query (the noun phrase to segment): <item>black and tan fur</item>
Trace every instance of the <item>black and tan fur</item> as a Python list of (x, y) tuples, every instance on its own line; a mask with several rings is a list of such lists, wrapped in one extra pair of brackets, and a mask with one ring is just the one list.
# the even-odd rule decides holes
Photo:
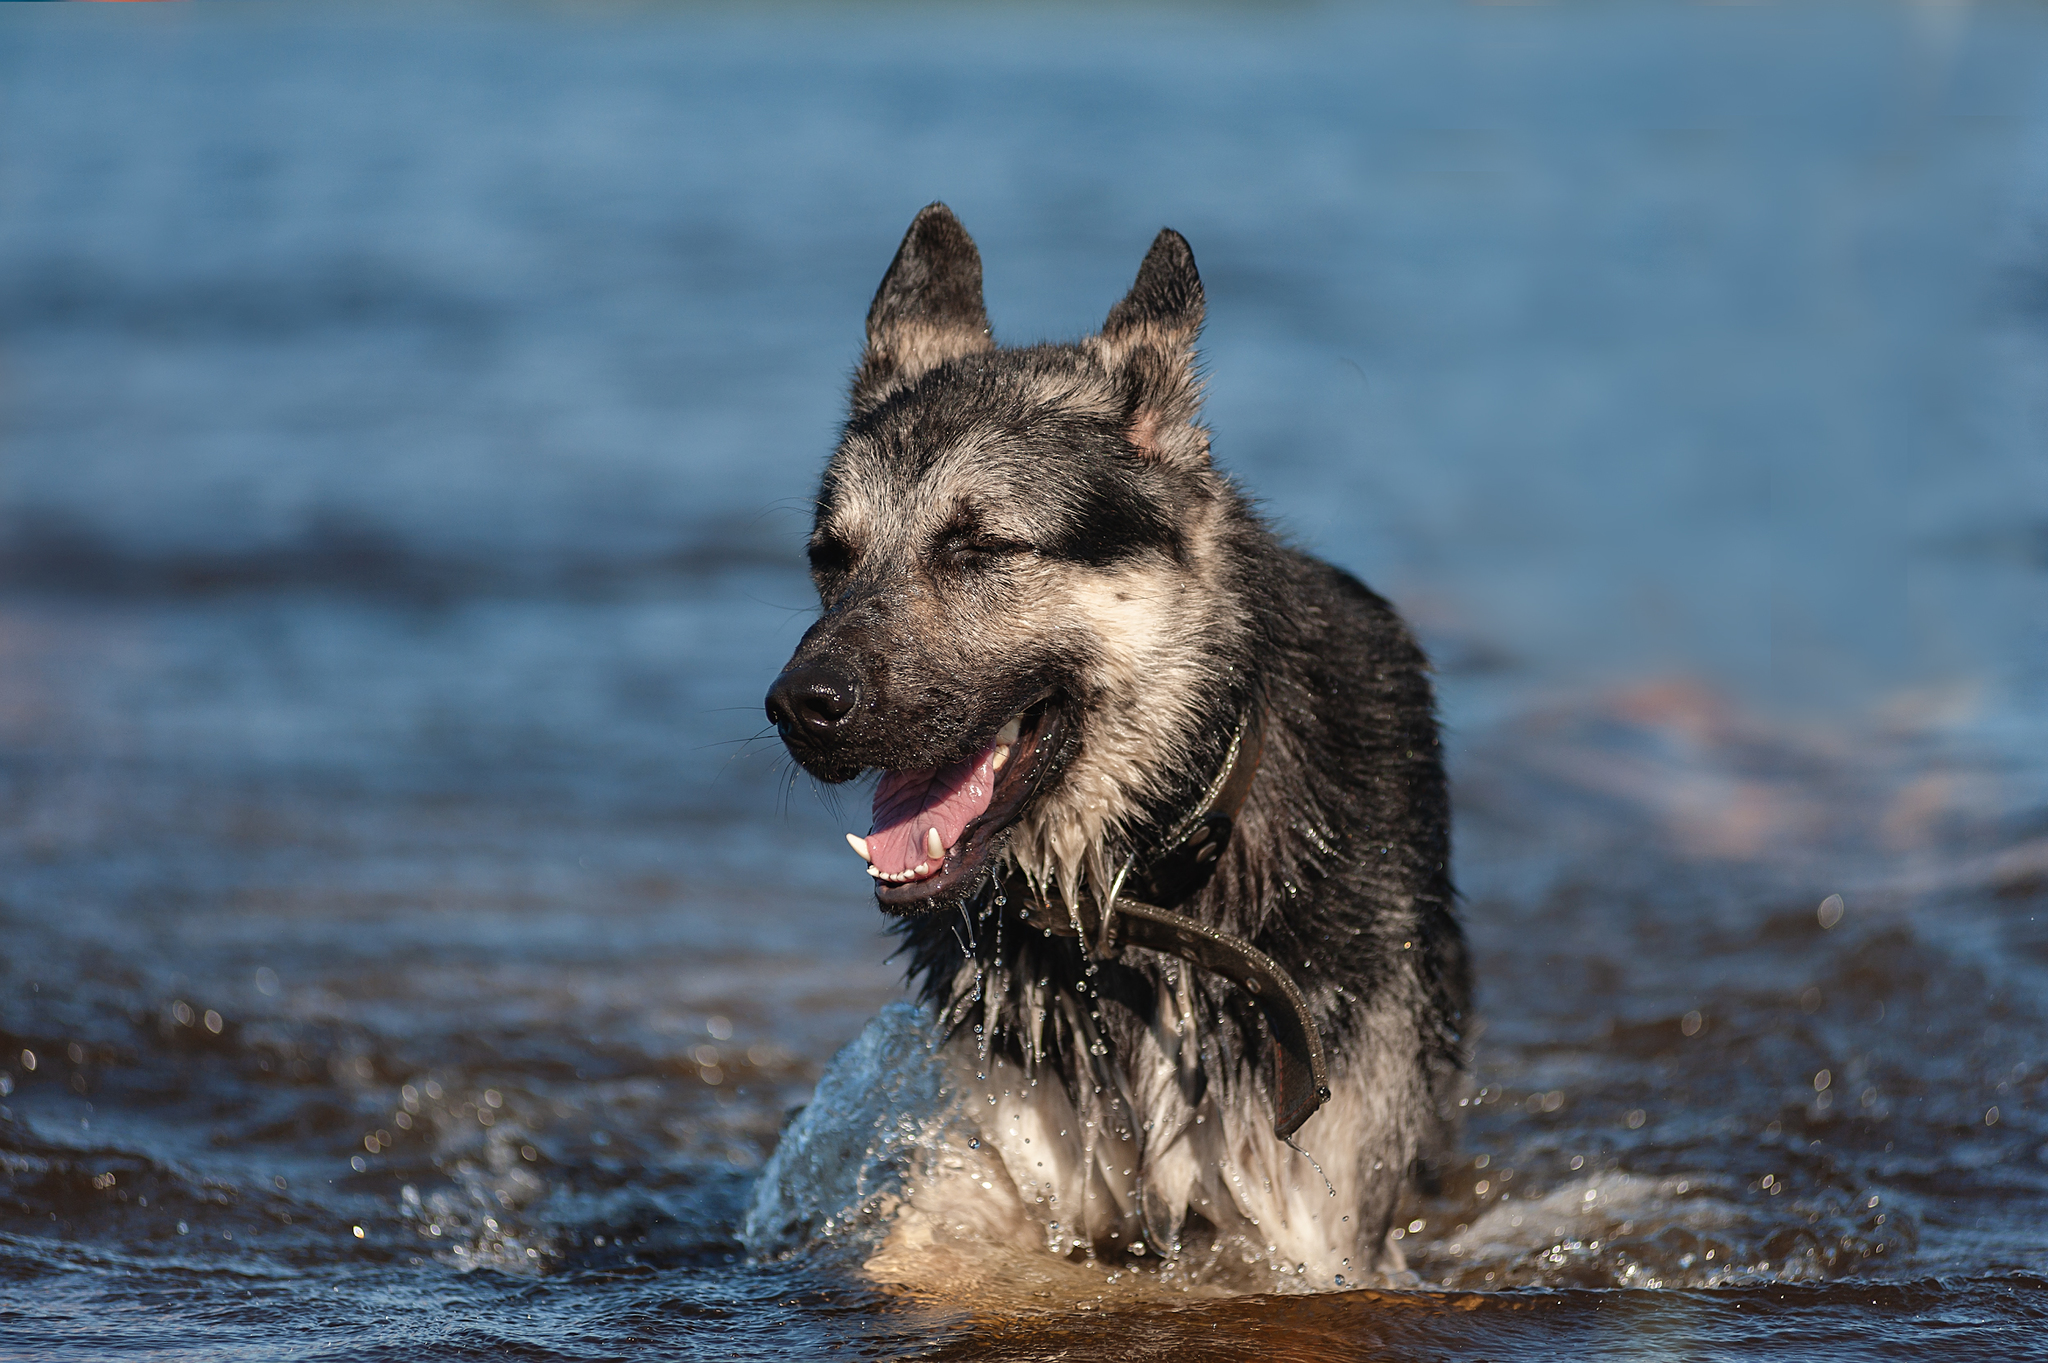
[[(1073, 344), (997, 347), (984, 314), (976, 248), (949, 211), (936, 203), (917, 216), (875, 299), (844, 436), (823, 477), (809, 550), (823, 609), (770, 700), (796, 761), (823, 780), (936, 766), (978, 750), (1010, 718), (1042, 700), (1038, 785), (974, 863), (924, 900), (888, 896), (920, 996), (952, 1034), (962, 1084), (1014, 1187), (961, 1194), (1011, 1199), (1056, 1253), (1198, 1256), (1229, 1240), (1286, 1263), (1357, 1275), (1399, 1263), (1386, 1241), (1397, 1200), (1441, 1142), (1457, 1079), (1469, 982), (1448, 869), (1448, 809), (1426, 660), (1388, 604), (1346, 573), (1283, 545), (1211, 459), (1194, 350), (1205, 302), (1187, 242), (1164, 230), (1099, 334)], [(1330, 1049), (1332, 1100), (1297, 1133), (1301, 1154), (1274, 1137), (1261, 1019), (1235, 987), (1180, 960), (1133, 948), (1091, 970), (1077, 941), (1025, 923), (1013, 873), (1052, 903), (1103, 894), (1117, 867), (1201, 799), (1248, 707), (1263, 714), (1264, 756), (1214, 879), (1180, 910), (1252, 942), (1296, 977)], [(847, 708), (825, 724), (791, 723), (790, 678), (819, 678)]]

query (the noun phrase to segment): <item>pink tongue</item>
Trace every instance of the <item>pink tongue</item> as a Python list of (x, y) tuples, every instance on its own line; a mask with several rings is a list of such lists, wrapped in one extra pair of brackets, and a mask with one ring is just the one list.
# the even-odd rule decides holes
[(968, 823), (987, 810), (993, 794), (992, 746), (971, 758), (936, 769), (884, 773), (874, 793), (873, 826), (867, 840), (871, 864), (882, 873), (900, 873), (931, 859), (926, 848), (927, 829), (937, 827), (942, 844), (950, 850)]

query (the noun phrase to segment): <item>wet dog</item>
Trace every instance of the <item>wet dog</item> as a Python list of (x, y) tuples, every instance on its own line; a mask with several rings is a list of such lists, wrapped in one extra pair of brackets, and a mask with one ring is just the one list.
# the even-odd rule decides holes
[[(972, 1132), (961, 1158), (933, 1163), (884, 1213), (939, 1206), (938, 1221), (1029, 1238), (1066, 1257), (1160, 1260), (1193, 1277), (1248, 1258), (1317, 1283), (1356, 1281), (1399, 1266), (1389, 1233), (1398, 1200), (1444, 1142), (1459, 1080), (1468, 979), (1448, 868), (1448, 808), (1426, 659), (1389, 605), (1351, 576), (1281, 544), (1212, 460), (1194, 351), (1205, 299), (1189, 244), (1163, 230), (1099, 333), (1072, 344), (998, 347), (983, 307), (979, 253), (950, 210), (932, 204), (912, 224), (872, 303), (848, 422), (818, 492), (808, 558), (823, 610), (768, 695), (766, 708), (795, 762), (825, 783), (878, 773), (869, 831), (847, 836), (901, 935), (951, 1108)], [(788, 1184), (794, 1160), (860, 1158), (819, 1135), (831, 1074), (763, 1185)], [(761, 1231), (788, 1186), (764, 1186), (751, 1234)]]

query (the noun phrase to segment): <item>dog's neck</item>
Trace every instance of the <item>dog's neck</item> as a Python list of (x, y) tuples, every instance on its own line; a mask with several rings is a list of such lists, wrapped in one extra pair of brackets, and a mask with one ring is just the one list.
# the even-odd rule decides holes
[(1232, 836), (1236, 819), (1256, 777), (1263, 751), (1262, 713), (1255, 702), (1240, 720), (1221, 765), (1199, 799), (1152, 848), (1131, 852), (1105, 894), (1064, 897), (1057, 906), (1035, 890), (1023, 875), (1012, 872), (1004, 896), (1025, 905), (1025, 921), (1051, 935), (1076, 937), (1086, 959), (1115, 962), (1127, 946), (1144, 947), (1219, 976), (1244, 990), (1263, 1014), (1271, 1037), (1276, 1136), (1285, 1139), (1330, 1098), (1329, 1081), (1323, 1038), (1300, 988), (1284, 968), (1245, 941), (1174, 911), (1206, 886)]
[[(962, 954), (950, 968), (941, 941), (928, 933), (912, 933), (913, 970), (949, 1032), (973, 1025), (983, 1047), (1014, 1048), (1028, 1069), (1045, 1062), (1098, 1095), (1124, 1090), (1099, 1009), (1110, 998), (1157, 1023), (1163, 1012), (1189, 1015), (1174, 1048), (1190, 1106), (1209, 1082), (1202, 1056), (1221, 1062), (1226, 1052), (1267, 1073), (1275, 1134), (1284, 1140), (1328, 1100), (1330, 1083), (1323, 1027), (1290, 972), (1250, 941), (1190, 910), (1222, 866), (1267, 751), (1265, 707), (1255, 698), (1239, 709), (1211, 774), (1192, 799), (1152, 823), (1160, 832), (1120, 851), (1105, 885), (1048, 885), (1012, 867), (964, 907), (959, 925), (946, 935)], [(1201, 1028), (1192, 1012), (1197, 992), (1212, 999)], [(1212, 1047), (1218, 1024), (1233, 1035), (1228, 1046)], [(1163, 1001), (1162, 985), (1178, 1000)]]
[(1263, 752), (1263, 715), (1255, 701), (1245, 708), (1216, 772), (1196, 800), (1150, 844), (1131, 849), (1107, 888), (1096, 892), (1058, 896), (1060, 904), (1019, 870), (1011, 870), (1003, 893), (1023, 903), (1037, 905), (1033, 913), (1046, 919), (1038, 925), (1074, 933), (1095, 946), (1090, 955), (1108, 955), (1117, 903), (1134, 899), (1161, 909), (1177, 909), (1198, 894), (1210, 881), (1235, 830), (1236, 820), (1255, 779)]

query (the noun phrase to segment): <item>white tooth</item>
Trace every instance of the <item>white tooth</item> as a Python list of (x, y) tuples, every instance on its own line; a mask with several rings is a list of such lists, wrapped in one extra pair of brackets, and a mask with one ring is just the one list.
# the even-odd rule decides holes
[(866, 840), (849, 832), (845, 835), (848, 843), (857, 854), (865, 861), (872, 860)]
[(925, 849), (929, 857), (933, 860), (942, 860), (945, 853), (945, 846), (936, 827), (930, 827), (927, 832), (925, 843)]
[(884, 873), (880, 872), (878, 868), (870, 864), (866, 869), (871, 876), (877, 878), (886, 878)]
[(998, 744), (1006, 747), (1015, 743), (1019, 737), (1021, 726), (1021, 716), (1011, 719), (999, 732), (995, 739)]
[(1009, 758), (1011, 749), (1009, 744), (999, 744), (995, 749), (991, 758), (991, 771), (1000, 771)]

